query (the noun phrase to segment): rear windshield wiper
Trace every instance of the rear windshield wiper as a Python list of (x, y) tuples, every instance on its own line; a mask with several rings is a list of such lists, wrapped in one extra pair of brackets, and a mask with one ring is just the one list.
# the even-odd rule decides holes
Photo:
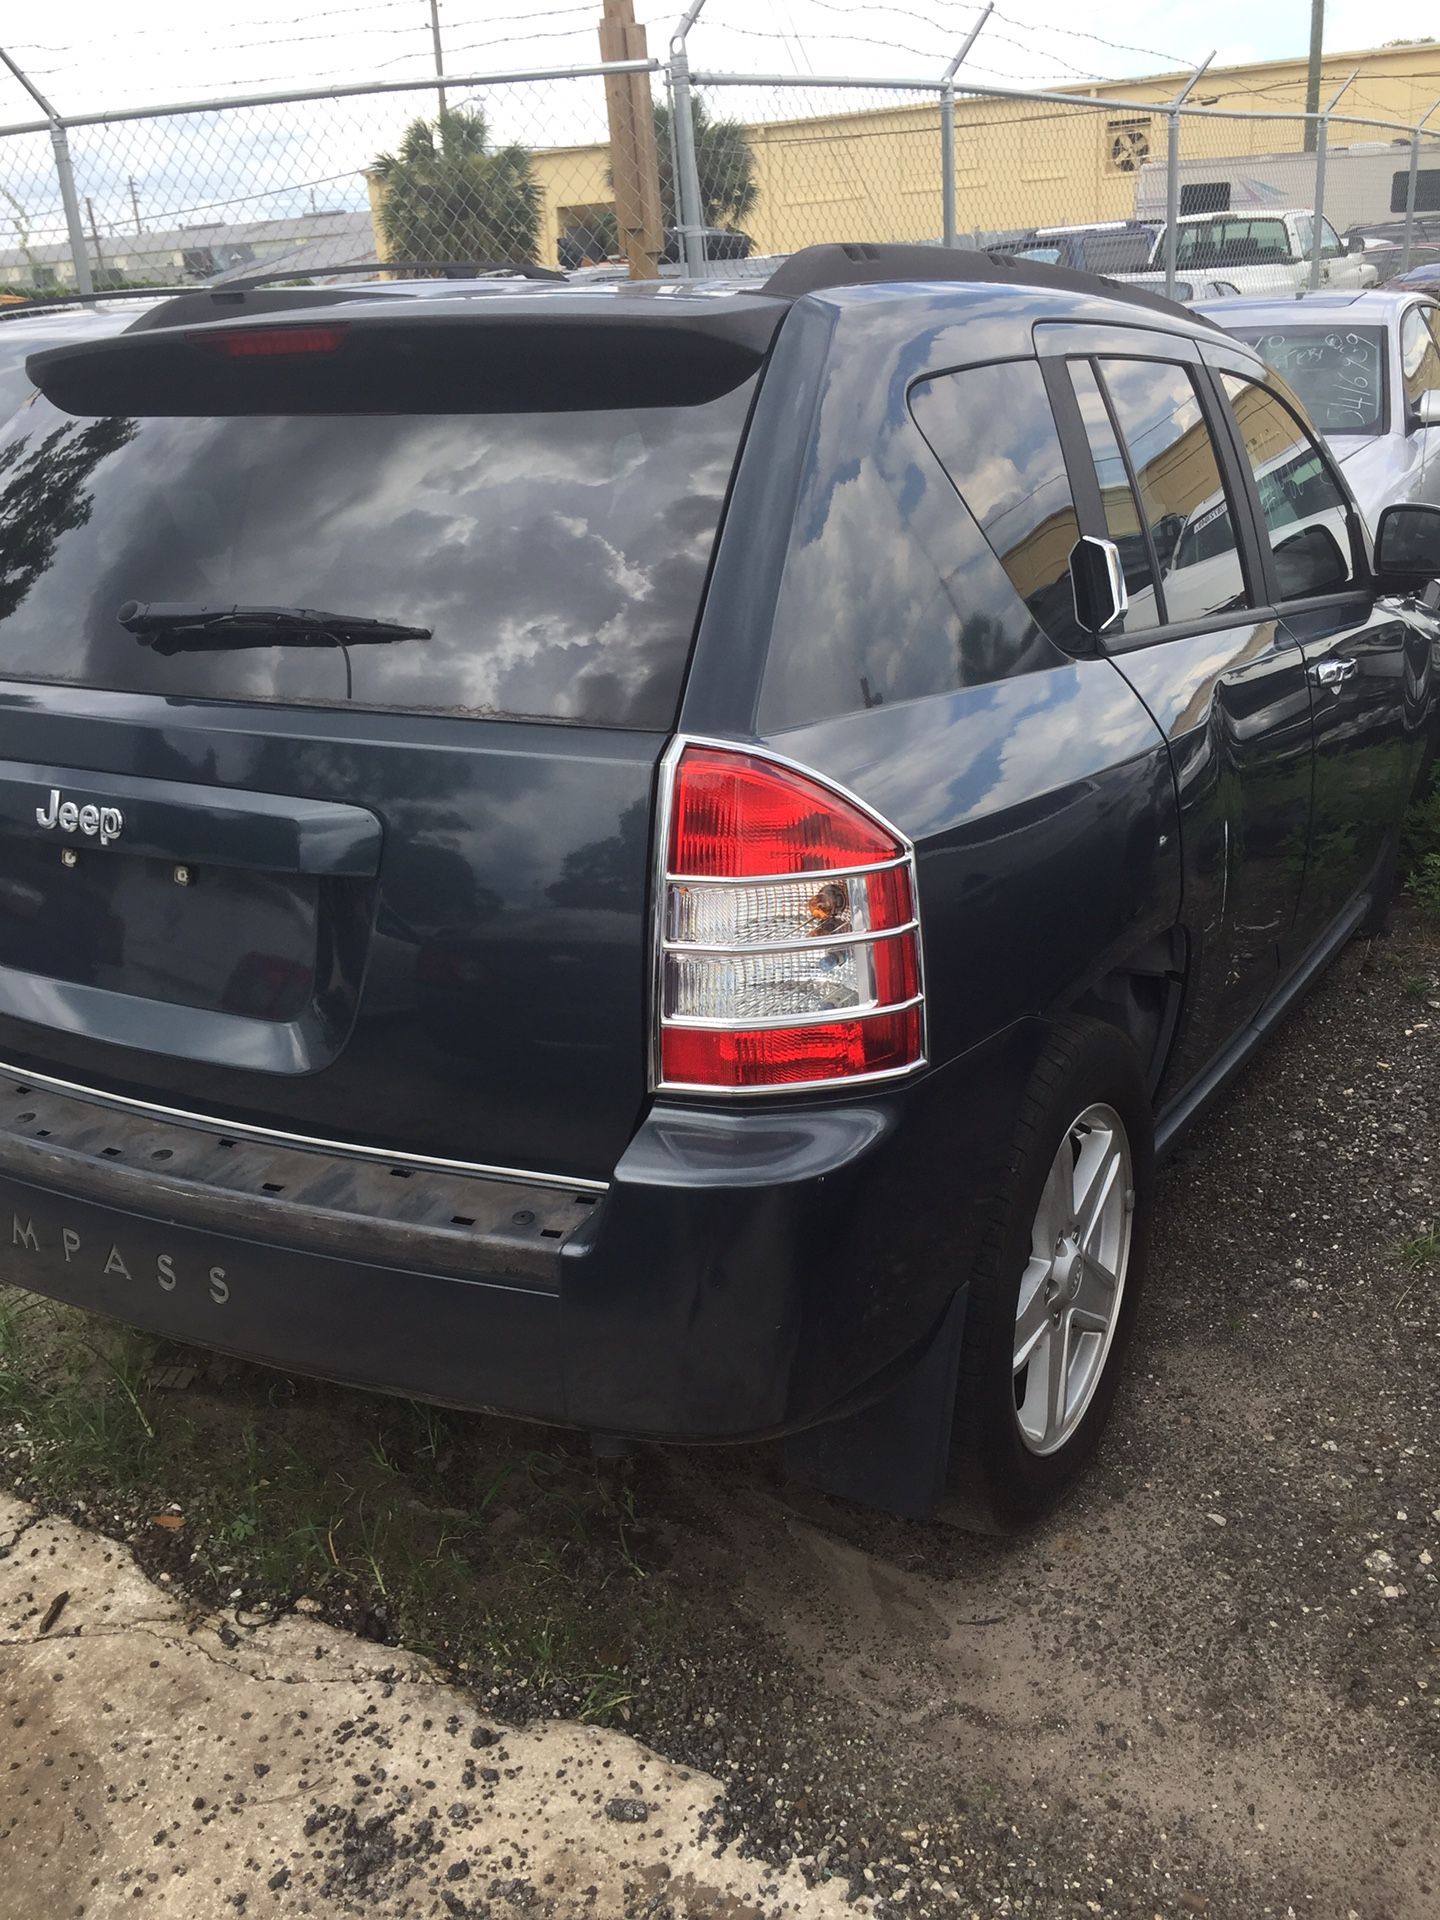
[(161, 654), (202, 648), (283, 643), (322, 646), (363, 642), (430, 639), (432, 629), (382, 619), (297, 607), (246, 605), (217, 606), (205, 604), (128, 601), (118, 609), (118, 622)]

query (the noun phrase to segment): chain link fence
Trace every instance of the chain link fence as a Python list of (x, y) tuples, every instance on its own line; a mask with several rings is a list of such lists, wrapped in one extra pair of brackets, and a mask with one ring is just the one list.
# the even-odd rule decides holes
[(478, 268), (504, 263), (593, 275), (692, 273), (754, 279), (772, 258), (823, 241), (924, 242), (1000, 249), (1194, 293), (1372, 281), (1440, 256), (1440, 135), (1357, 116), (1250, 113), (1059, 92), (1029, 94), (933, 79), (899, 81), (689, 72), (680, 42), (668, 65), (646, 60), (544, 72), (363, 86), (67, 119), (35, 92), (42, 116), (0, 129), (0, 295), (325, 275), (381, 262), (397, 273), (416, 263)]

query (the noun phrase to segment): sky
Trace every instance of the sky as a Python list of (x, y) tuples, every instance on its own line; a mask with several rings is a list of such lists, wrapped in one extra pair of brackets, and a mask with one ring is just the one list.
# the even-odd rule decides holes
[[(229, 0), (224, 8), (199, 8), (187, 0), (52, 0), (44, 7), (12, 8), (0, 42), (65, 113), (367, 78), (416, 79), (432, 69), (428, 0), (293, 0)], [(1094, 6), (1083, 12), (1065, 0), (1005, 0), (980, 37), (968, 63), (979, 78), (1012, 84), (1065, 82), (1162, 72), (1197, 61), (1214, 47), (1221, 63), (1299, 55), (1308, 46), (1309, 0), (1133, 0), (1124, 9)], [(919, 75), (944, 66), (977, 16), (979, 7), (936, 0), (710, 0), (691, 37), (692, 61), (721, 71)], [(599, 0), (576, 6), (569, 0), (439, 0), (447, 67), (475, 73), (580, 63), (595, 57)], [(1326, 51), (1340, 52), (1435, 32), (1434, 0), (1329, 0)], [(661, 53), (679, 9), (639, 0), (635, 9), (649, 30), (652, 53)], [(29, 105), (15, 82), (0, 76), (0, 123), (30, 117)]]
[[(0, 44), (64, 114), (75, 115), (370, 80), (419, 80), (434, 72), (428, 0), (288, 0), (228, 0), (222, 11), (181, 0), (52, 0), (0, 15)], [(362, 167), (397, 142), (408, 120), (435, 107), (430, 90), (352, 100), (128, 122), (71, 132), (79, 194), (99, 236), (214, 220), (260, 219), (365, 204)], [(1077, 9), (1071, 0), (1002, 0), (966, 62), (977, 81), (1018, 86), (1061, 85), (1175, 72), (1214, 52), (1221, 64), (1302, 55), (1309, 41), (1309, 0), (1130, 0), (1128, 7)], [(717, 72), (789, 75), (863, 74), (876, 90), (840, 96), (847, 108), (886, 103), (885, 79), (939, 75), (978, 17), (980, 6), (945, 0), (710, 0), (690, 37), (692, 66)], [(446, 67), (454, 77), (589, 64), (597, 58), (600, 0), (438, 0)], [(482, 103), (497, 137), (543, 148), (604, 138), (604, 89), (594, 79), (452, 91), (451, 104)], [(0, 247), (62, 238), (64, 230), (48, 137), (42, 133), (0, 138)], [(1328, 0), (1326, 55), (1435, 33), (1434, 0)], [(719, 109), (746, 119), (773, 118), (840, 103), (835, 96), (751, 88), (714, 90)], [(634, 0), (655, 56), (663, 57), (678, 11), (664, 0)], [(35, 102), (0, 68), (0, 127), (37, 118)]]

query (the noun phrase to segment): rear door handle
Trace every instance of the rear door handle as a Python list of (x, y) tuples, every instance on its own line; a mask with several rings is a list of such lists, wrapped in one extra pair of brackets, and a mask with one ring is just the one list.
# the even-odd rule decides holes
[(1310, 677), (1315, 684), (1337, 692), (1343, 683), (1353, 677), (1359, 668), (1355, 658), (1331, 657), (1311, 664), (1309, 669)]

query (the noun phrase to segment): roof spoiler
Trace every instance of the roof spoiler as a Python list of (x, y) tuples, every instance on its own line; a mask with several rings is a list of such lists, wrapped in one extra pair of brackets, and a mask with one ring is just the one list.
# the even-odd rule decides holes
[(234, 318), (155, 326), (35, 353), (26, 363), (30, 378), (50, 402), (72, 415), (176, 417), (289, 414), (557, 412), (702, 404), (734, 389), (759, 369), (786, 308), (778, 301), (740, 295), (697, 311), (677, 311), (664, 301), (619, 303), (599, 294), (543, 303), (528, 298), (394, 300), (366, 291), (359, 297), (283, 302), (273, 293), (251, 295)]

